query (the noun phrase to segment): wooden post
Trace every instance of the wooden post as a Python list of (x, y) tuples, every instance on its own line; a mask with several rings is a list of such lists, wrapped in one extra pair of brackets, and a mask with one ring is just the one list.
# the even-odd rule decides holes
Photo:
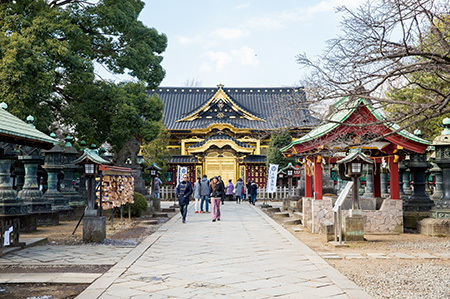
[(376, 197), (381, 197), (381, 163), (374, 163), (375, 167), (373, 171), (373, 195), (376, 199)]
[(322, 200), (323, 198), (323, 188), (322, 183), (323, 185), (322, 178), (322, 166), (321, 161), (322, 163), (322, 158), (321, 156), (317, 156), (314, 162), (314, 198), (317, 200)]
[(311, 198), (312, 196), (312, 176), (309, 175), (305, 173), (305, 197)]
[(400, 198), (399, 185), (399, 167), (398, 163), (393, 160), (391, 161), (392, 160), (389, 161), (390, 167), (390, 191), (391, 199), (394, 200), (399, 200)]

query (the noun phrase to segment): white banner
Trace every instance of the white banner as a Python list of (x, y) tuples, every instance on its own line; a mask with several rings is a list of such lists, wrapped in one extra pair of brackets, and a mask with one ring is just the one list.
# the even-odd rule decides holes
[(187, 167), (182, 167), (178, 165), (177, 170), (177, 186), (183, 179), (183, 175), (187, 174)]
[(268, 193), (272, 193), (276, 192), (277, 177), (278, 169), (278, 165), (272, 164), (270, 164), (269, 167), (269, 171), (266, 189), (267, 194)]

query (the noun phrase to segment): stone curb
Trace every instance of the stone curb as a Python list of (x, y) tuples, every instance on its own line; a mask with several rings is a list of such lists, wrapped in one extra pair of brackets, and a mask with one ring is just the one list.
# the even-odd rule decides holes
[(87, 299), (98, 298), (110, 287), (112, 283), (126, 271), (135, 261), (141, 257), (143, 253), (157, 241), (162, 235), (165, 232), (181, 218), (181, 215), (178, 213), (171, 218), (168, 222), (163, 225), (155, 232), (144, 240), (132, 250), (122, 259), (118, 263), (105, 273), (97, 279), (92, 284), (76, 297), (76, 299)]
[(281, 226), (275, 221), (258, 208), (253, 206), (256, 212), (259, 214), (277, 230), (281, 234), (301, 252), (320, 270), (327, 275), (328, 278), (335, 283), (335, 285), (341, 289), (351, 298), (363, 299), (366, 298), (373, 298), (361, 288), (342, 274), (337, 270), (329, 265), (326, 261), (315, 252), (302, 242), (295, 237), (288, 231)]

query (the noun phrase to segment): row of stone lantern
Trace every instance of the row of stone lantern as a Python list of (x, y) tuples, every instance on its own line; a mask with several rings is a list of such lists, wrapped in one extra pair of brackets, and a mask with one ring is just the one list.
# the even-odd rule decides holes
[[(60, 219), (69, 219), (79, 216), (83, 212), (85, 205), (85, 201), (81, 195), (73, 188), (73, 180), (74, 174), (80, 167), (72, 163), (78, 157), (78, 151), (72, 146), (70, 137), (67, 137), (65, 146), (56, 145), (51, 149), (44, 152), (44, 163), (41, 167), (47, 172), (48, 182), (48, 187), (44, 195), (38, 179), (38, 169), (42, 161), (42, 157), (37, 149), (33, 150), (25, 150), (21, 156), (17, 150), (13, 150), (11, 145), (3, 149), (3, 153), (0, 160), (0, 214), (6, 217), (18, 217), (26, 220), (20, 222), (23, 231), (34, 231), (37, 225), (54, 225), (58, 223)], [(11, 182), (11, 166), (14, 162), (15, 183), (17, 190), (13, 190)], [(37, 217), (35, 223), (26, 223), (27, 215), (31, 213)], [(64, 180), (60, 189), (58, 187), (58, 177), (61, 172), (64, 173)], [(83, 190), (82, 183), (79, 190)], [(84, 178), (80, 181), (84, 183)]]

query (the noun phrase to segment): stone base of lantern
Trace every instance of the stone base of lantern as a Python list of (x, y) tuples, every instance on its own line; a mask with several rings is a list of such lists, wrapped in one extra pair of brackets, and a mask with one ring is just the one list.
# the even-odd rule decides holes
[(83, 220), (83, 241), (86, 242), (103, 242), (106, 237), (106, 217), (92, 216), (85, 216)]
[(416, 211), (404, 211), (403, 214), (403, 224), (404, 228), (410, 229), (414, 229), (414, 230), (418, 229), (418, 224), (421, 220), (429, 217), (430, 216), (430, 212), (428, 211), (424, 211), (420, 212)]
[(31, 214), (11, 215), (5, 215), (0, 214), (0, 223), (5, 223), (10, 222), (15, 219), (19, 219), (20, 225), (20, 230), (18, 230), (22, 233), (29, 233), (34, 232), (37, 230), (37, 226), (36, 215)]
[(57, 211), (41, 211), (43, 212), (38, 212), (30, 213), (30, 214), (35, 216), (37, 226), (55, 226), (59, 224), (59, 212)]
[(426, 218), (422, 220), (418, 223), (418, 229), (419, 233), (430, 236), (434, 236), (443, 237), (441, 236), (449, 237), (450, 235), (450, 210), (448, 211), (447, 212), (448, 218), (442, 218), (438, 219), (434, 218)]
[(344, 240), (347, 241), (364, 241), (364, 220), (362, 214), (362, 210), (349, 210), (349, 215), (344, 218), (343, 229)]

